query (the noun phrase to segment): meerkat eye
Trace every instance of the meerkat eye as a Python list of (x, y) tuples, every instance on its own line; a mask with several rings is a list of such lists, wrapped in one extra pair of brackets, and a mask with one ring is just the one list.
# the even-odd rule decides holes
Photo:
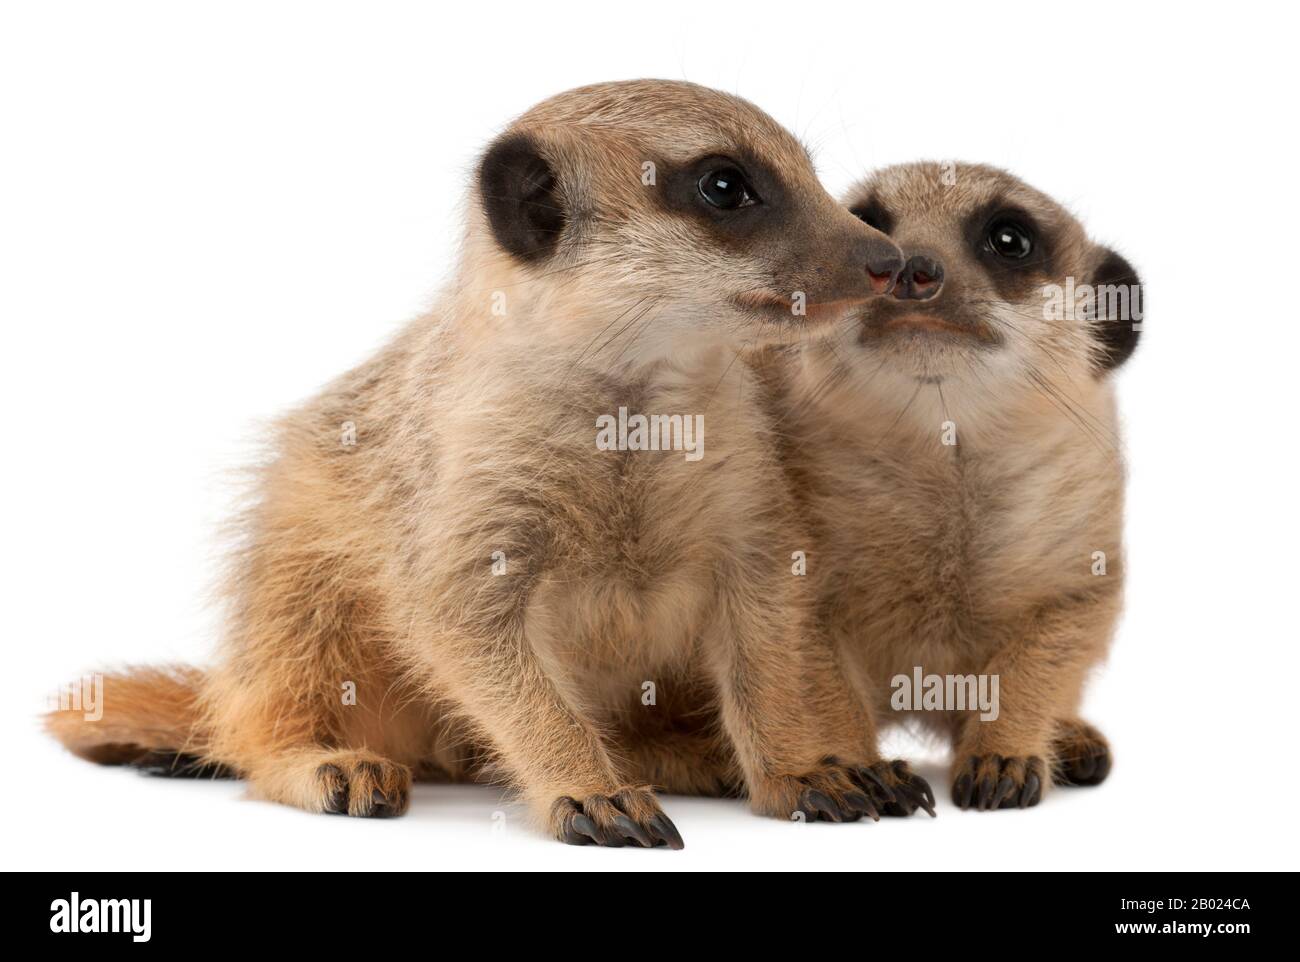
[(1000, 219), (990, 226), (985, 243), (988, 249), (1000, 257), (1011, 260), (1022, 260), (1030, 254), (1033, 248), (1033, 243), (1030, 233), (1022, 224), (1010, 219)]
[(733, 166), (725, 166), (707, 172), (698, 182), (699, 193), (710, 205), (725, 210), (733, 210), (758, 204), (760, 200), (742, 172)]

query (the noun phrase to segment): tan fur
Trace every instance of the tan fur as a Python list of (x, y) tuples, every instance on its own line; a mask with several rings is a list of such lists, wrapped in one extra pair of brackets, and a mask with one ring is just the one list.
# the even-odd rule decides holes
[[(915, 712), (913, 719), (952, 738), (955, 777), (997, 785), (1003, 774), (1018, 787), (1033, 773), (1046, 790), (1048, 768), (1061, 762), (1061, 725), (1075, 718), (1087, 672), (1103, 657), (1119, 612), (1124, 572), (1121, 541), (1123, 484), (1114, 393), (1109, 378), (1095, 374), (1096, 344), (1086, 321), (1044, 321), (1039, 284), (1072, 275), (1084, 281), (1102, 253), (1060, 206), (1001, 171), (962, 165), (955, 185), (944, 184), (939, 165), (919, 164), (885, 170), (851, 192), (850, 205), (878, 196), (899, 220), (891, 235), (905, 250), (922, 249), (940, 258), (949, 272), (936, 309), (970, 308), (1004, 340), (994, 352), (923, 338), (882, 338), (870, 322), (879, 301), (842, 327), (838, 337), (802, 352), (767, 351), (755, 358), (756, 369), (786, 412), (787, 467), (815, 528), (808, 575), (820, 595), (821, 622), (846, 661), (856, 688), (879, 725), (904, 720), (891, 707), (891, 679), (920, 665), (927, 674), (997, 674), (1000, 678), (1000, 718), (982, 723), (971, 714)], [(1053, 277), (1040, 278), (1018, 302), (1005, 302), (984, 279), (970, 252), (962, 218), (995, 197), (1018, 206), (1057, 230)], [(957, 446), (941, 444), (944, 421), (956, 424)], [(1092, 555), (1105, 551), (1107, 575), (1092, 574)]]
[(88, 722), (86, 711), (69, 707), (51, 712), (46, 719), (46, 728), (71, 751), (81, 757), (103, 764), (122, 764), (135, 761), (151, 752), (189, 753), (200, 749), (191, 744), (203, 672), (187, 666), (139, 667), (103, 676), (102, 717)]
[[(738, 342), (803, 337), (804, 325), (751, 306), (814, 287), (846, 239), (874, 235), (823, 193), (800, 144), (744, 101), (688, 84), (638, 81), (576, 90), (533, 108), (510, 128), (542, 144), (574, 219), (551, 262), (523, 264), (497, 246), (473, 191), (461, 263), (446, 297), (384, 350), (282, 422), (242, 526), (243, 546), (232, 567), (230, 628), (217, 665), (203, 678), (200, 711), (184, 743), (248, 778), (257, 795), (310, 810), (401, 811), (413, 769), (453, 778), (508, 778), (555, 834), (569, 840), (584, 816), (606, 842), (621, 830), (620, 811), (643, 827), (661, 816), (644, 782), (709, 791), (731, 790), (739, 774), (757, 810), (788, 818), (827, 755), (853, 766), (877, 761), (864, 721), (826, 646), (813, 635), (803, 581), (789, 574), (790, 554), (808, 542), (776, 458), (771, 412), (743, 387), (744, 365), (733, 363)], [(654, 208), (640, 176), (645, 159), (665, 165), (738, 150), (757, 154), (782, 175), (796, 207), (816, 229), (785, 239), (804, 254), (802, 271), (778, 275), (761, 254), (722, 249), (696, 222)], [(707, 458), (692, 464), (679, 451), (620, 453), (595, 450), (595, 419), (623, 407), (642, 412), (706, 414)], [(657, 752), (652, 733), (683, 728), (724, 773), (692, 774), (693, 762)], [(51, 728), (70, 745), (85, 746), (96, 734), (55, 720)], [(846, 312), (810, 296), (809, 326)], [(640, 703), (643, 682), (654, 681), (665, 709)], [(343, 685), (356, 683), (357, 705), (343, 704)], [(507, 574), (493, 575), (493, 552), (503, 552)], [(339, 444), (348, 423), (356, 426), (356, 446)], [(509, 305), (504, 317), (492, 313), (495, 294)], [(703, 716), (671, 706), (707, 704)]]

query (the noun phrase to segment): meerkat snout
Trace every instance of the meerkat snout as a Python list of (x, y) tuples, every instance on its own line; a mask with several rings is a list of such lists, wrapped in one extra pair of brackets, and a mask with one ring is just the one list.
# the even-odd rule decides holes
[(912, 254), (905, 263), (893, 291), (894, 297), (900, 300), (930, 300), (937, 296), (942, 289), (944, 273), (942, 263), (936, 258), (921, 254)]

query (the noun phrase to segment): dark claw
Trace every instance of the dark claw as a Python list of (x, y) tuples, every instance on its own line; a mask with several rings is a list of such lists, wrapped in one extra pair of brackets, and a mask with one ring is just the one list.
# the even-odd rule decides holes
[(372, 806), (370, 817), (377, 818), (385, 818), (394, 817), (397, 812), (397, 806), (389, 804), (388, 800), (381, 790), (376, 788), (372, 790), (371, 802)]
[(879, 775), (869, 768), (861, 768), (858, 771), (880, 789), (883, 799), (885, 803), (891, 803), (896, 802), (897, 798), (894, 790), (883, 781)]
[(916, 807), (915, 801), (910, 794), (905, 793), (896, 801), (885, 806), (885, 813), (893, 817), (909, 817), (916, 811)]
[(917, 805), (925, 810), (930, 817), (937, 817), (935, 805), (935, 797), (931, 788), (927, 782), (918, 776), (912, 776), (917, 785), (911, 787), (910, 792)]
[(991, 804), (990, 808), (998, 808), (1002, 806), (1003, 802), (1013, 794), (1015, 787), (1014, 781), (1008, 776), (1004, 775), (998, 783), (997, 790)]
[(803, 794), (802, 800), (806, 811), (810, 814), (819, 815), (829, 821), (838, 822), (842, 820), (838, 809), (826, 795), (815, 789), (807, 789)]
[(593, 842), (592, 838), (577, 831), (574, 825), (577, 815), (565, 822), (562, 830), (561, 839), (564, 843), (572, 845), (587, 845)]
[(870, 798), (860, 792), (849, 792), (844, 797), (847, 804), (858, 814), (865, 814), (876, 821), (880, 821), (880, 814)]
[(974, 785), (973, 777), (969, 774), (963, 774), (955, 781), (953, 789), (953, 798), (956, 805), (962, 809), (966, 809), (970, 806)]
[(646, 831), (625, 814), (619, 814), (614, 817), (613, 824), (625, 838), (631, 839), (646, 848), (654, 847), (654, 841)]
[(985, 777), (980, 780), (976, 808), (982, 811), (988, 809), (995, 789), (995, 785), (991, 777)]
[(906, 814), (910, 815), (919, 807), (926, 811), (931, 817), (937, 817), (934, 804), (933, 794), (929, 786), (917, 776), (913, 776), (914, 781), (918, 782), (920, 786), (906, 784), (899, 787), (904, 793), (906, 801)]
[(337, 779), (338, 786), (331, 794), (326, 803), (325, 811), (330, 814), (346, 814), (348, 806), (348, 782), (342, 770), (338, 766), (326, 763), (317, 769), (317, 777), (323, 780), (331, 776)]
[(598, 844), (602, 843), (601, 833), (591, 818), (584, 813), (578, 811), (573, 817), (570, 823), (572, 829)]
[(680, 850), (684, 848), (684, 843), (674, 824), (664, 815), (656, 815), (647, 822), (650, 831), (658, 840), (664, 842), (671, 850)]
[(932, 789), (926, 780), (918, 775), (913, 775), (912, 778), (922, 792), (925, 800), (928, 804), (924, 806), (931, 816), (935, 815), (936, 798)]
[(864, 812), (857, 803), (850, 802), (846, 794), (841, 803), (836, 805), (836, 810), (840, 817), (841, 821), (849, 823), (858, 822), (863, 816)]
[(1020, 794), (1020, 807), (1023, 808), (1037, 804), (1039, 798), (1041, 785), (1037, 774), (1030, 774), (1026, 779), (1025, 785)]

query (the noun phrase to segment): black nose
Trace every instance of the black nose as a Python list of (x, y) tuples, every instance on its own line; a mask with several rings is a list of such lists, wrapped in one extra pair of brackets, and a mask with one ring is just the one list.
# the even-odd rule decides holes
[(942, 264), (933, 258), (918, 254), (910, 257), (903, 267), (894, 291), (894, 297), (900, 299), (927, 300), (936, 296), (942, 288), (944, 274)]
[(866, 268), (873, 291), (878, 294), (885, 294), (898, 282), (900, 272), (904, 267), (903, 255), (891, 242), (882, 238), (873, 238), (867, 247)]

